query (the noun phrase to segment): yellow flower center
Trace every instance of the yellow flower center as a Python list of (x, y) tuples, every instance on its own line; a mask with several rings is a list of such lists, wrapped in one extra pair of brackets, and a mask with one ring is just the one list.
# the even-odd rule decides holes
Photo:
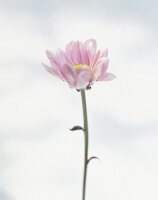
[(84, 64), (75, 64), (74, 67), (75, 71), (78, 72), (83, 68), (88, 68), (88, 65)]

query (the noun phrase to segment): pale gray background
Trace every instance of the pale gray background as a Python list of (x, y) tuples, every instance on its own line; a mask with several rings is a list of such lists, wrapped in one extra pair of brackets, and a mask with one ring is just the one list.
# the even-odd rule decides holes
[(100, 49), (108, 47), (110, 60), (109, 71), (117, 75), (117, 79), (111, 82), (96, 83), (87, 94), (90, 134), (90, 154), (100, 157), (100, 161), (93, 161), (89, 167), (87, 194), (87, 200), (150, 200), (158, 200), (158, 194), (158, 71), (158, 5), (157, 0), (142, 0), (138, 1), (112, 0), (70, 1), (57, 0), (53, 1), (49, 0), (42, 1), (32, 0), (0, 0), (0, 200), (81, 200), (83, 157), (83, 136), (82, 132), (71, 133), (68, 129), (77, 124), (82, 125), (82, 115), (80, 93), (69, 88), (66, 84), (47, 73), (41, 66), (41, 62), (48, 62), (45, 55), (45, 49), (55, 50), (59, 47), (63, 48), (71, 40), (84, 40), (95, 37)]

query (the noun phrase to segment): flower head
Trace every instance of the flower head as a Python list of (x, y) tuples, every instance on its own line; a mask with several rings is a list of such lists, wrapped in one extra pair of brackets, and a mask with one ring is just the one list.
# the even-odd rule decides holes
[(69, 43), (66, 47), (65, 51), (64, 51), (60, 49), (57, 50), (56, 54), (54, 54), (46, 49), (46, 54), (50, 62), (50, 66), (43, 64), (44, 68), (49, 72), (62, 80), (67, 82), (71, 88), (74, 88), (78, 90), (89, 88), (95, 81), (108, 81), (113, 79), (116, 77), (112, 73), (108, 73), (107, 70), (109, 62), (108, 58), (107, 57), (108, 53), (108, 49), (102, 50), (104, 51), (97, 50), (97, 45), (95, 40), (94, 39), (90, 39), (83, 43), (79, 41), (73, 41)]

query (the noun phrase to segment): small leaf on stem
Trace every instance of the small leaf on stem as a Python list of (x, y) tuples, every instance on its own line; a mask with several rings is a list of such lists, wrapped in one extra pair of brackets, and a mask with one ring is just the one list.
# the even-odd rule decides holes
[(80, 126), (75, 126), (69, 130), (73, 131), (80, 130), (85, 130)]
[(92, 159), (98, 159), (99, 161), (99, 158), (95, 156), (90, 157), (87, 161), (87, 165)]

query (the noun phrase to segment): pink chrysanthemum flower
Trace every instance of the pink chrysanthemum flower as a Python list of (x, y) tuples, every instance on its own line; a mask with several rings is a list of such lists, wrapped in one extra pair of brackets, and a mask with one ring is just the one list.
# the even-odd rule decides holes
[(107, 70), (109, 62), (108, 58), (107, 57), (108, 53), (107, 49), (102, 51), (98, 50), (97, 49), (97, 44), (95, 40), (94, 39), (90, 39), (83, 43), (79, 41), (73, 41), (69, 43), (66, 47), (66, 50), (64, 51), (60, 49), (57, 50), (56, 54), (54, 54), (46, 49), (46, 54), (50, 62), (51, 67), (43, 63), (43, 65), (47, 71), (59, 78), (68, 83), (71, 88), (74, 88), (78, 90), (84, 89), (88, 89), (95, 81), (107, 81), (112, 80), (116, 77), (112, 73), (108, 73)]

